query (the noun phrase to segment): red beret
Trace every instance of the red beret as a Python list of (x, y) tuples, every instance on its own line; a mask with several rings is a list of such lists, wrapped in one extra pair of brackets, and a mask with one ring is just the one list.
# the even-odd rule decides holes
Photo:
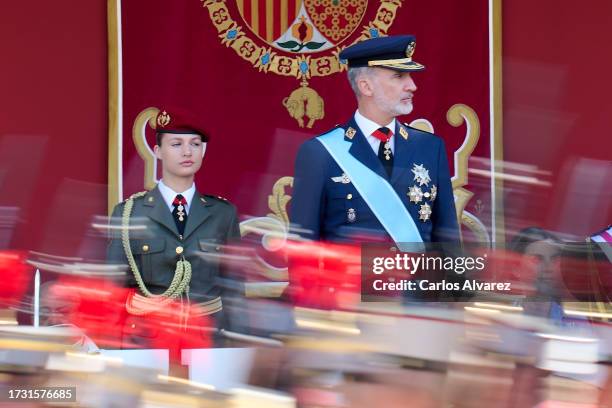
[(199, 134), (205, 143), (210, 139), (199, 124), (195, 117), (185, 110), (178, 108), (174, 108), (172, 109), (161, 109), (157, 115), (156, 120), (156, 133), (159, 134), (163, 133), (186, 134)]

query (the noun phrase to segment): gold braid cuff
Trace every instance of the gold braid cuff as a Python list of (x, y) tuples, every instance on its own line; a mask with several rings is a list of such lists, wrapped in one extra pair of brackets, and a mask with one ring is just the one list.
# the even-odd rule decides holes
[(148, 192), (143, 192), (135, 193), (126, 200), (122, 215), (122, 224), (121, 237), (124, 250), (128, 263), (137, 283), (139, 290), (151, 301), (147, 303), (147, 307), (142, 307), (143, 302), (134, 302), (133, 298), (140, 295), (137, 294), (133, 297), (129, 297), (126, 301), (126, 309), (130, 314), (139, 315), (145, 315), (166, 306), (183, 293), (188, 293), (192, 271), (191, 264), (183, 257), (177, 262), (174, 276), (170, 285), (164, 293), (156, 295), (151, 292), (147, 289), (134, 259), (129, 240), (129, 222), (134, 203), (134, 199), (143, 196)]

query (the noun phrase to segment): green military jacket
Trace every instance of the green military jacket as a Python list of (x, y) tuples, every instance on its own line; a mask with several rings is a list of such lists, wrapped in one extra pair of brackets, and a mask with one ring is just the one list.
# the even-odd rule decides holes
[[(183, 236), (179, 235), (172, 214), (157, 187), (142, 196), (135, 198), (129, 224), (130, 245), (134, 258), (147, 289), (156, 294), (163, 293), (169, 286), (173, 278), (177, 262), (183, 255), (192, 265), (192, 275), (189, 287), (189, 299), (193, 302), (205, 302), (222, 295), (222, 288), (219, 283), (224, 274), (221, 267), (222, 256), (226, 244), (239, 240), (240, 234), (236, 207), (226, 200), (196, 192), (191, 203)], [(107, 253), (107, 260), (112, 263), (125, 264), (127, 268), (126, 287), (137, 287), (133, 272), (127, 267), (128, 263), (121, 239), (122, 216), (125, 202), (115, 205), (111, 220), (111, 238)]]

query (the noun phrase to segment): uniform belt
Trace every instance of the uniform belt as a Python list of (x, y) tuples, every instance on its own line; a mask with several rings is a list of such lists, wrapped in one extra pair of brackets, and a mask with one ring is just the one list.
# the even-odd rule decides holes
[[(145, 315), (154, 312), (169, 312), (160, 304), (159, 300), (146, 297), (139, 294), (135, 294), (126, 300), (126, 306), (128, 306), (128, 310), (136, 310), (138, 315)], [(217, 297), (208, 301), (199, 303), (194, 303), (189, 309), (188, 315), (189, 314), (196, 316), (204, 316), (213, 314), (222, 310), (222, 302), (221, 297)], [(180, 301), (182, 306), (184, 301), (183, 297), (181, 296)]]
[(213, 299), (205, 302), (196, 303), (192, 306), (190, 314), (196, 316), (202, 316), (209, 315), (213, 314), (222, 310), (222, 302), (221, 297), (217, 297)]

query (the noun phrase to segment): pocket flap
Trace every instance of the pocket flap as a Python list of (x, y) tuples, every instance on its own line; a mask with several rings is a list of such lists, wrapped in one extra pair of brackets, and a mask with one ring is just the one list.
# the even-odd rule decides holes
[(140, 240), (132, 240), (131, 247), (134, 254), (142, 254), (155, 253), (162, 252), (165, 248), (166, 241), (163, 239), (144, 239)]
[(217, 252), (221, 251), (221, 245), (217, 239), (200, 239), (199, 242), (199, 247), (201, 251), (210, 252)]

